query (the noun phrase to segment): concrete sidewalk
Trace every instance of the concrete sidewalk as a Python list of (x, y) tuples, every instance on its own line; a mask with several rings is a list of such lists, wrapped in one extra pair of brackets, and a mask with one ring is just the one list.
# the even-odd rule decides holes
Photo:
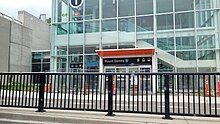
[(220, 124), (220, 118), (200, 117), (190, 117), (176, 116), (172, 116), (173, 120), (166, 120), (162, 119), (163, 115), (156, 115), (142, 114), (120, 113), (116, 113), (115, 112), (116, 116), (112, 117), (105, 116), (106, 112), (95, 112), (81, 111), (59, 110), (46, 110), (46, 112), (42, 113), (35, 112), (36, 110), (37, 109), (23, 108), (6, 108), (0, 107), (0, 124), (40, 124), (38, 123), (47, 124), (61, 124), (68, 123), (77, 124), (81, 123), (82, 124)]

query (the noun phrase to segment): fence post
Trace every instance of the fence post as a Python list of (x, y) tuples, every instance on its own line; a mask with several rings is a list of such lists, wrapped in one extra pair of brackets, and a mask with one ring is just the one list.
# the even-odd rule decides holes
[(39, 77), (40, 79), (39, 78), (40, 82), (36, 82), (39, 83), (39, 93), (38, 106), (38, 110), (35, 112), (46, 112), (44, 109), (44, 88), (46, 81), (46, 75), (44, 73), (40, 73)]
[(171, 120), (172, 118), (170, 116), (170, 109), (169, 94), (169, 76), (171, 75), (168, 74), (163, 75), (165, 76), (165, 81), (164, 79), (165, 85), (164, 89), (165, 93), (165, 117), (163, 117), (163, 119), (167, 119)]
[(113, 76), (114, 75), (110, 74), (108, 76), (108, 112), (106, 116), (115, 116), (115, 114), (113, 114), (113, 90), (112, 86), (113, 80)]

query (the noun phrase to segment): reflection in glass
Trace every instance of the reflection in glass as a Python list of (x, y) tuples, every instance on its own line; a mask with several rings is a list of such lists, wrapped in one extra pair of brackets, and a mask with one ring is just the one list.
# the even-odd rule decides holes
[(157, 40), (157, 44), (158, 46), (157, 47), (163, 50), (174, 50), (174, 38), (172, 37), (170, 38), (158, 38)]
[(176, 37), (176, 49), (179, 50), (195, 49), (196, 49), (195, 37), (193, 36), (189, 37)]
[(213, 8), (214, 3), (213, 2), (215, 1), (211, 0), (195, 0), (195, 6), (197, 10), (202, 9), (208, 9)]
[(197, 19), (196, 22), (197, 20), (197, 27), (213, 27), (214, 25), (214, 15), (213, 11), (199, 11), (201, 12), (197, 12), (197, 17), (196, 15)]
[(213, 35), (199, 35), (197, 39), (198, 41), (197, 40), (198, 49), (206, 49), (215, 48), (215, 36)]
[(57, 27), (57, 35), (63, 35), (68, 33), (68, 29), (67, 31), (68, 27), (67, 29), (67, 24), (58, 24)]
[(57, 16), (56, 14), (57, 18), (55, 18), (56, 22), (66, 22), (68, 19), (67, 20), (68, 16), (68, 5), (64, 2), (60, 0), (58, 2), (57, 9), (56, 7), (57, 11), (56, 9), (57, 13)]
[(70, 21), (78, 21), (83, 20), (83, 5), (81, 5), (81, 6), (77, 8), (72, 8), (70, 5)]
[(85, 72), (99, 72), (99, 57), (96, 55), (89, 55), (85, 56)]
[(196, 51), (177, 51), (176, 53), (178, 58), (185, 60), (196, 60)]
[(192, 13), (180, 13), (176, 14), (176, 19), (175, 17), (176, 21), (176, 29), (190, 28), (194, 28), (194, 14)]
[(138, 15), (153, 14), (153, 0), (135, 0), (137, 1), (136, 6), (137, 6), (136, 9), (137, 7), (136, 14)]
[(88, 33), (99, 32), (99, 21), (87, 21), (89, 22), (85, 22), (85, 33)]
[(102, 6), (103, 10), (102, 8), (103, 18), (109, 18), (116, 17), (117, 13), (117, 1), (115, 0), (103, 0), (102, 4), (103, 2)]
[(73, 23), (70, 23), (70, 34), (76, 34), (83, 33), (83, 22), (77, 22)]
[(135, 25), (134, 18), (127, 18), (123, 19), (119, 19), (119, 31), (132, 32), (136, 31), (135, 30)]
[(102, 32), (113, 31), (117, 31), (117, 20), (115, 19), (113, 20), (103, 20), (102, 23)]
[(161, 15), (157, 16), (157, 30), (162, 30), (173, 29), (173, 15), (169, 14), (170, 15)]
[(198, 60), (212, 60), (216, 59), (216, 55), (215, 50), (201, 50), (203, 51), (198, 51)]
[(99, 17), (99, 0), (85, 0), (85, 19), (88, 19), (86, 20), (91, 19), (98, 19)]
[(119, 17), (126, 16), (134, 16), (134, 0), (118, 0), (119, 7), (119, 11), (118, 14), (119, 12)]
[(137, 32), (154, 31), (153, 30), (153, 16), (148, 16), (150, 17), (137, 17), (137, 23), (136, 21), (137, 25), (136, 27), (137, 29), (136, 28)]
[(156, 0), (157, 13), (158, 13), (172, 12), (173, 10), (173, 2), (172, 1), (174, 0)]
[(194, 8), (194, 0), (174, 0), (175, 6), (175, 11), (184, 11), (193, 10)]

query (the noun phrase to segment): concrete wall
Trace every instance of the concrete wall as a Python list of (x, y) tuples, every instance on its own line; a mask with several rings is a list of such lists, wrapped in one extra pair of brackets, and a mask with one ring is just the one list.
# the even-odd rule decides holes
[(9, 49), (10, 33), (10, 21), (2, 17), (0, 17), (0, 71), (2, 72), (6, 72), (8, 71), (9, 59)]
[(10, 72), (18, 72), (22, 71), (23, 72), (27, 72), (31, 71), (31, 60), (32, 56), (31, 52), (32, 34), (32, 30), (22, 25), (17, 24), (13, 22), (11, 24), (11, 34), (10, 51)]
[(31, 46), (32, 51), (45, 50), (50, 50), (50, 28), (49, 24), (46, 23), (25, 11), (19, 11), (18, 14), (18, 18), (23, 24), (25, 26), (31, 29), (32, 29), (32, 48)]

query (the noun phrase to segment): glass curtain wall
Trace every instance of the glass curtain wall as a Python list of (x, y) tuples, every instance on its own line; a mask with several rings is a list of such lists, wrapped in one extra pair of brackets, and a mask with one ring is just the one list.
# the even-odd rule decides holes
[(79, 8), (73, 8), (67, 0), (53, 0), (52, 34), (52, 49), (53, 71), (60, 71), (85, 72), (98, 72), (99, 68), (99, 59), (95, 51), (103, 49), (115, 49), (138, 48), (153, 48), (157, 49), (158, 65), (158, 71), (169, 71), (184, 72), (191, 71), (195, 72), (210, 71), (218, 71), (219, 62), (219, 48), (220, 44), (219, 41), (220, 4), (220, 0), (84, 0), (84, 2)]

